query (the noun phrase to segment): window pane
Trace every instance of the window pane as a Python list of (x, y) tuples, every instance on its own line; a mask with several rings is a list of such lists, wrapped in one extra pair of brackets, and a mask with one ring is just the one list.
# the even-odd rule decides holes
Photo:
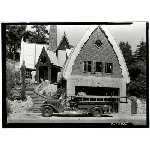
[(112, 63), (106, 63), (105, 66), (106, 64), (105, 68), (105, 72), (108, 73), (112, 73)]
[(98, 39), (95, 43), (97, 47), (100, 47), (102, 44), (102, 42)]
[(96, 72), (101, 72), (102, 63), (100, 62), (96, 62)]
[(88, 61), (88, 72), (91, 72), (91, 61)]
[(84, 71), (86, 71), (86, 61), (84, 61)]

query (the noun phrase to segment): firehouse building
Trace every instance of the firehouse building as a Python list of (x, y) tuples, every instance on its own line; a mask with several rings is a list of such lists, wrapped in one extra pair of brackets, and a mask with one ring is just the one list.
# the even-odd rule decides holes
[(92, 25), (82, 34), (75, 47), (71, 49), (67, 38), (65, 32), (60, 43), (57, 47), (57, 26), (53, 24), (50, 28), (49, 47), (46, 45), (32, 44), (26, 43), (22, 41), (21, 46), (20, 68), (24, 60), (27, 70), (26, 76), (38, 82), (42, 80), (49, 80), (52, 84), (55, 83), (61, 84), (64, 93), (67, 93), (67, 96), (74, 96), (79, 93), (83, 92), (87, 95), (100, 96), (118, 96), (122, 97), (126, 96), (126, 84), (130, 82), (128, 70), (124, 59), (122, 53), (109, 29), (104, 25)]

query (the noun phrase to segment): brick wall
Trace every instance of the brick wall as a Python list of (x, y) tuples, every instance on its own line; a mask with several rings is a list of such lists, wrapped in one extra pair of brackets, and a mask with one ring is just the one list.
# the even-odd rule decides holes
[[(89, 39), (84, 45), (81, 50), (79, 54), (76, 58), (73, 66), (71, 75), (76, 75), (91, 76), (95, 76), (102, 77), (100, 76), (106, 77), (111, 76), (109, 77), (117, 78), (121, 78), (122, 76), (121, 70), (120, 67), (119, 62), (115, 53), (111, 45), (105, 35), (101, 30), (100, 28), (97, 28), (91, 35)], [(94, 74), (88, 73), (84, 73), (83, 70), (83, 65), (84, 61), (94, 61), (103, 62), (103, 67), (105, 63), (113, 63), (113, 74), (111, 75), (106, 74), (105, 72), (105, 68), (104, 66), (103, 69), (103, 73)], [(97, 46), (95, 44), (95, 43), (97, 39), (100, 39), (103, 44), (98, 50)]]

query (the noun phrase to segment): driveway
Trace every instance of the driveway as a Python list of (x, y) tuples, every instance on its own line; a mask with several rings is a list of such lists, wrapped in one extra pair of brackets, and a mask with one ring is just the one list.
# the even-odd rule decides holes
[(43, 117), (41, 113), (18, 113), (10, 114), (7, 118), (7, 123), (110, 123), (116, 125), (120, 124), (121, 123), (125, 124), (126, 123), (131, 123), (134, 125), (146, 125), (146, 116), (145, 114), (137, 115), (128, 115), (110, 114), (105, 114), (101, 117), (92, 117), (87, 114), (83, 114), (75, 113), (63, 112), (65, 113), (57, 114), (53, 114), (53, 116), (51, 117)]

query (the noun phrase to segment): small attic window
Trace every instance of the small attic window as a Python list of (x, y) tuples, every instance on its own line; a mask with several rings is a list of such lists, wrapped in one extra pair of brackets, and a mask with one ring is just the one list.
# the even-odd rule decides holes
[(98, 39), (99, 40), (96, 40), (95, 44), (99, 49), (102, 45), (102, 42)]

